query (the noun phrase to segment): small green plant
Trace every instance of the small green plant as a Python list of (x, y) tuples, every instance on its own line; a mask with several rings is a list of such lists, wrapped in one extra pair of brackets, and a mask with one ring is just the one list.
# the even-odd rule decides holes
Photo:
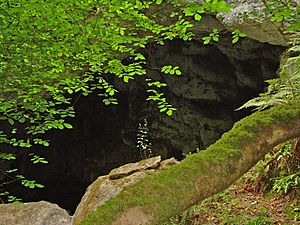
[[(160, 112), (165, 112), (168, 116), (172, 116), (174, 111), (177, 109), (172, 106), (172, 105), (168, 103), (167, 99), (164, 97), (164, 93), (161, 93), (160, 88), (168, 86), (166, 85), (168, 84), (158, 81), (154, 81), (151, 79), (146, 79), (147, 84), (149, 87), (150, 88), (146, 91), (149, 93), (149, 97), (145, 100), (156, 102)], [(180, 70), (176, 70), (174, 71), (178, 71)]]
[(300, 172), (275, 178), (274, 177), (274, 181), (273, 190), (277, 192), (282, 192), (286, 194), (291, 190), (295, 190), (300, 188)]
[(212, 32), (207, 36), (202, 38), (204, 46), (205, 45), (206, 45), (210, 43), (211, 41), (218, 42), (219, 40), (220, 35), (219, 34), (218, 29), (214, 28)]
[(285, 23), (286, 29), (289, 31), (299, 31), (300, 29), (300, 23), (299, 19), (300, 7), (299, 2), (295, 1), (288, 1), (272, 0), (267, 1), (265, 12), (266, 14), (271, 16), (271, 20), (272, 22), (281, 23)]
[(33, 163), (34, 164), (41, 163), (46, 164), (49, 162), (43, 157), (41, 157), (32, 153), (31, 153), (28, 155), (33, 157), (30, 159)]
[[(22, 203), (22, 199), (16, 197), (12, 195), (7, 191), (0, 193), (0, 203), (3, 203), (1, 204), (8, 202), (6, 203), (20, 204)], [(3, 198), (7, 199), (4, 202)]]
[(278, 193), (286, 194), (293, 190), (294, 191), (298, 190), (300, 186), (300, 166), (294, 156), (292, 152), (294, 148), (295, 140), (291, 140), (280, 144), (275, 147), (270, 153), (266, 155), (265, 160), (260, 162), (256, 167), (257, 171), (256, 186), (257, 191), (268, 191), (272, 190)]
[(15, 175), (16, 178), (20, 181), (23, 186), (31, 189), (36, 188), (44, 188), (44, 186), (43, 185), (38, 183), (34, 180), (30, 180), (26, 178), (22, 175)]
[(295, 199), (291, 202), (287, 203), (284, 207), (284, 211), (287, 215), (288, 217), (297, 221), (300, 221), (300, 214), (299, 199)]
[(167, 66), (163, 66), (163, 69), (162, 67), (161, 72), (165, 73), (166, 74), (174, 75), (178, 75), (178, 76), (182, 74), (182, 73), (179, 68), (178, 66), (172, 67), (174, 66), (169, 65)]
[(246, 34), (242, 32), (238, 29), (234, 29), (236, 30), (232, 31), (232, 43), (234, 44), (238, 42), (241, 37), (246, 37)]

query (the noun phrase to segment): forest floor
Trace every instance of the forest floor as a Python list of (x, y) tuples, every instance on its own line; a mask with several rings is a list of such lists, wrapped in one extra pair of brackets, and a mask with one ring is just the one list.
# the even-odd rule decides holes
[(254, 179), (252, 174), (249, 172), (233, 185), (231, 186), (225, 191), (208, 198), (201, 203), (185, 211), (182, 215), (172, 219), (164, 225), (211, 225), (216, 224), (225, 225), (265, 225), (269, 224), (284, 225), (300, 225), (300, 196), (296, 194), (282, 195), (270, 192), (266, 194), (256, 192)]

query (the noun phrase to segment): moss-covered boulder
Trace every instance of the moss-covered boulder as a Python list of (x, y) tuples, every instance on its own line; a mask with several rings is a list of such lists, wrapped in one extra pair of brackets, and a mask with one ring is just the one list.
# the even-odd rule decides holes
[[(74, 216), (73, 221), (75, 225), (79, 224), (86, 216), (89, 213), (96, 211), (97, 207), (102, 205), (109, 200), (116, 197), (125, 187), (132, 185), (136, 183), (143, 178), (159, 171), (167, 168), (173, 165), (179, 163), (173, 158), (162, 161), (160, 156), (159, 156), (139, 161), (141, 162), (131, 163), (127, 164), (120, 167), (112, 170), (109, 175), (100, 177), (88, 187), (86, 192), (76, 210)], [(130, 220), (132, 225), (135, 224), (132, 219)]]

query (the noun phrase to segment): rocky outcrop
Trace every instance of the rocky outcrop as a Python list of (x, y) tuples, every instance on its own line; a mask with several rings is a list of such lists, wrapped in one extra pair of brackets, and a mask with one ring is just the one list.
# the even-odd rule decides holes
[(112, 170), (108, 175), (111, 180), (122, 178), (130, 175), (136, 172), (137, 172), (148, 169), (153, 169), (157, 168), (160, 164), (161, 158), (159, 155), (158, 157), (154, 157), (149, 159), (140, 161), (141, 162), (127, 164), (120, 167)]
[(100, 177), (88, 187), (86, 192), (77, 208), (73, 217), (68, 214), (67, 211), (54, 204), (45, 201), (25, 203), (23, 204), (0, 204), (0, 224), (3, 225), (51, 225), (70, 225), (79, 224), (82, 219), (90, 212), (96, 211), (97, 207), (102, 205), (107, 201), (115, 197), (126, 187), (134, 184), (145, 177), (158, 172), (178, 163), (180, 162), (173, 158), (161, 161), (161, 157), (159, 156), (140, 161), (140, 162), (126, 164), (118, 168), (112, 170), (108, 175)]
[(227, 0), (228, 4), (235, 6), (227, 13), (219, 13), (217, 16), (220, 20), (223, 25), (229, 30), (238, 29), (247, 34), (248, 37), (257, 40), (261, 42), (266, 42), (274, 45), (278, 45), (287, 46), (289, 38), (289, 34), (284, 32), (283, 29), (282, 23), (275, 23), (270, 21), (270, 16), (266, 15), (265, 12), (266, 6), (263, 0)]
[(0, 224), (3, 225), (61, 225), (72, 225), (71, 215), (70, 217), (67, 212), (56, 205), (45, 201), (41, 201), (39, 202), (35, 202), (20, 204), (0, 204)]
[(93, 212), (100, 206), (110, 199), (114, 198), (126, 187), (132, 185), (136, 183), (143, 178), (178, 163), (174, 158), (162, 161), (160, 156), (159, 156), (139, 161), (141, 162), (127, 164), (118, 168), (112, 170), (109, 175), (100, 177), (88, 187), (86, 192), (76, 210), (73, 219), (74, 225), (78, 225), (82, 220), (88, 213)]
[[(158, 112), (156, 105), (145, 101), (147, 95), (146, 91), (147, 87), (142, 79), (132, 82), (129, 92), (129, 119), (126, 125), (129, 129), (123, 129), (123, 135), (124, 145), (132, 149), (136, 146), (135, 139), (136, 134), (132, 127), (147, 118), (149, 128), (149, 138), (152, 142), (153, 153), (167, 157), (180, 152), (186, 154), (206, 147), (215, 142), (224, 132), (229, 130), (235, 121), (246, 115), (235, 111), (240, 105), (258, 94), (265, 86), (264, 80), (275, 77), (279, 62), (279, 57), (282, 51), (282, 47), (276, 47), (247, 38), (242, 39), (239, 43), (233, 45), (229, 36), (224, 35), (221, 42), (207, 46), (195, 41), (185, 43), (181, 41), (166, 42), (164, 46), (152, 46), (148, 48), (149, 65), (148, 75), (151, 79), (167, 83), (168, 87), (164, 91), (169, 102), (177, 109), (172, 117), (168, 117)], [(158, 71), (165, 65), (178, 65), (181, 69), (182, 73), (181, 77), (167, 76)]]

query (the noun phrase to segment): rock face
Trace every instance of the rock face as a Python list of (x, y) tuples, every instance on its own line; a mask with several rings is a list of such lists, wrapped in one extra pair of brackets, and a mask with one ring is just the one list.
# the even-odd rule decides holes
[(60, 208), (55, 204), (43, 201), (38, 202), (34, 202), (22, 204), (0, 204), (0, 224), (3, 225), (61, 225), (72, 225), (72, 219), (65, 210)]
[(138, 172), (142, 170), (150, 169), (154, 169), (158, 167), (160, 164), (161, 158), (159, 155), (158, 157), (154, 157), (149, 159), (143, 160), (139, 162), (127, 164), (118, 168), (112, 170), (108, 175), (110, 180), (118, 179), (123, 177), (128, 176), (136, 172)]
[(136, 163), (131, 163), (120, 167), (113, 170), (106, 176), (101, 176), (88, 187), (86, 192), (77, 208), (73, 217), (73, 221), (75, 225), (79, 224), (82, 219), (90, 212), (94, 211), (100, 206), (110, 199), (116, 197), (125, 187), (133, 184), (137, 182), (146, 176), (149, 176), (150, 174), (178, 163), (174, 158), (162, 161), (160, 157), (154, 157), (152, 158), (146, 159)]
[[(204, 148), (213, 143), (226, 131), (230, 129), (234, 122), (246, 115), (235, 111), (242, 103), (255, 96), (263, 89), (265, 80), (275, 76), (281, 48), (262, 43), (246, 38), (233, 46), (229, 37), (225, 35), (220, 43), (208, 46), (204, 46), (197, 41), (185, 43), (178, 41), (167, 42), (164, 46), (153, 46), (148, 48), (149, 64), (149, 77), (168, 84), (166, 95), (170, 103), (177, 109), (172, 117), (165, 116), (158, 112), (155, 105), (144, 101), (147, 97), (145, 81), (141, 80), (133, 83), (129, 92), (130, 104), (128, 127), (132, 127), (146, 118), (148, 122), (149, 132), (148, 138), (151, 140), (154, 153), (166, 158), (177, 152), (187, 153)], [(179, 65), (183, 74), (179, 77), (162, 75), (157, 68), (161, 68), (165, 65)], [(123, 136), (124, 143), (133, 148), (135, 144), (134, 133), (129, 129), (124, 129)]]
[(275, 45), (279, 45), (286, 46), (289, 38), (288, 34), (283, 32), (282, 24), (276, 23), (271, 22), (269, 16), (266, 17), (265, 12), (266, 6), (263, 0), (227, 0), (227, 3), (236, 6), (227, 13), (219, 13), (218, 17), (223, 25), (229, 30), (238, 29), (247, 34), (248, 37), (252, 38), (261, 42), (266, 42)]

